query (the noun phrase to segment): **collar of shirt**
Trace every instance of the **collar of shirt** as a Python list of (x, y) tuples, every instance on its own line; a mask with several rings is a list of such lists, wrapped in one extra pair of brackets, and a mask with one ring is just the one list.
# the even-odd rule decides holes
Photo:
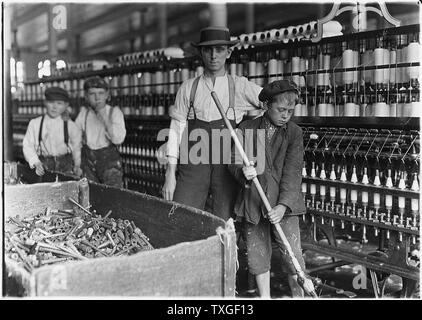
[(268, 115), (268, 112), (265, 112), (263, 116), (263, 125), (266, 127), (274, 127), (275, 129), (279, 129), (286, 130), (287, 128), (287, 123), (281, 126), (275, 126), (271, 121)]
[(202, 79), (210, 91), (213, 91), (215, 86), (217, 85), (217, 82), (223, 81), (226, 83), (228, 80), (227, 76), (227, 72), (225, 72), (224, 75), (218, 76), (215, 77), (215, 83), (212, 82), (212, 78), (203, 74), (201, 75)]
[(271, 121), (268, 116), (267, 112), (266, 112), (263, 117), (263, 121), (262, 125), (265, 130), (266, 134), (267, 143), (270, 144), (275, 133), (279, 131), (280, 130), (286, 130), (286, 124), (280, 127), (281, 126), (275, 126)]
[(60, 116), (59, 116), (55, 118), (51, 118), (46, 112), (44, 119), (45, 122), (53, 123), (57, 122), (61, 122), (62, 121), (62, 117)]

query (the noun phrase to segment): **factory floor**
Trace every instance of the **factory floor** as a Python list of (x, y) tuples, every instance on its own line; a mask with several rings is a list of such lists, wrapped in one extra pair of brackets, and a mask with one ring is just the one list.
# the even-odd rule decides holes
[[(354, 289), (353, 284), (355, 277), (362, 272), (362, 267), (355, 264), (351, 264), (338, 267), (329, 270), (317, 271), (311, 276), (319, 278), (324, 286), (318, 286), (316, 289), (317, 294), (320, 298), (335, 299), (371, 299), (375, 298), (371, 282), (369, 279), (366, 285), (366, 289)], [(247, 291), (255, 286), (253, 278), (248, 278), (246, 254), (244, 243), (240, 240), (238, 243), (239, 251), (238, 249), (239, 269), (237, 275), (236, 291), (238, 298), (258, 298), (257, 294)], [(277, 299), (290, 298), (290, 291), (287, 280), (280, 270), (279, 272), (277, 266), (278, 261), (277, 257), (278, 253), (273, 253), (271, 279), (271, 297)], [(387, 279), (383, 298), (399, 298), (402, 287), (402, 278), (391, 274)], [(333, 262), (332, 258), (315, 252), (305, 251), (304, 256), (307, 269), (311, 269), (321, 265)], [(358, 242), (343, 240), (338, 240), (338, 245), (351, 248), (362, 251), (362, 245)], [(412, 296), (412, 298), (419, 298), (419, 289)]]

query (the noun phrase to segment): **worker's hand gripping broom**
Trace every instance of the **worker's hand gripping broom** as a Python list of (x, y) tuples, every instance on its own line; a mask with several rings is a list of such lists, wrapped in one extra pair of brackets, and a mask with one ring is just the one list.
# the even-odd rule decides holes
[[(298, 261), (295, 256), (287, 239), (281, 228), (280, 224), (278, 223), (274, 225), (288, 254), (288, 255), (292, 262), (296, 272), (298, 278), (298, 282), (301, 286), (306, 294), (316, 298), (317, 296), (311, 279), (307, 278)], [(236, 147), (241, 156), (243, 161), (246, 166), (250, 165), (249, 159), (244, 151), (242, 146), (233, 128), (230, 123), (218, 98), (215, 92), (213, 90), (211, 94), (226, 125), (230, 132), (231, 136), (234, 141)], [(270, 204), (261, 186), (257, 177), (253, 178), (253, 182), (258, 191), (261, 198), (267, 210), (269, 211), (272, 209)]]

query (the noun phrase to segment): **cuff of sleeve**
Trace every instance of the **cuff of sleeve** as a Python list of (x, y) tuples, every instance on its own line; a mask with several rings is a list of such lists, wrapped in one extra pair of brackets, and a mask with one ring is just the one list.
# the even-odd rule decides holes
[(39, 158), (37, 157), (39, 156), (35, 156), (31, 158), (28, 161), (30, 168), (32, 169), (34, 168), (36, 163), (40, 162)]
[(174, 109), (170, 109), (169, 112), (170, 119), (171, 118), (175, 120), (181, 121), (185, 121), (186, 119), (186, 115), (184, 115), (180, 113), (179, 113), (175, 110)]
[(171, 164), (177, 165), (178, 160), (177, 157), (172, 156), (168, 155), (167, 158), (168, 163)]
[(280, 204), (286, 206), (286, 212), (288, 208), (292, 213), (292, 208), (294, 204), (292, 201), (289, 201), (285, 199), (282, 199), (278, 201), (279, 206)]

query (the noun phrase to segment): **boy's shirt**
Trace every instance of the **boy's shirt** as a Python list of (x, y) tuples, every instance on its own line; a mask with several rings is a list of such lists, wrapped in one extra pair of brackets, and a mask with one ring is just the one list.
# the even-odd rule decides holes
[(75, 166), (80, 166), (81, 144), (82, 138), (81, 131), (72, 120), (68, 120), (68, 130), (69, 136), (68, 147), (65, 143), (64, 132), (64, 122), (62, 118), (58, 117), (54, 119), (45, 114), (42, 131), (42, 140), (40, 145), (39, 142), (39, 134), (42, 116), (32, 119), (29, 123), (23, 142), (23, 153), (26, 160), (32, 169), (36, 163), (40, 161), (39, 158), (40, 155), (47, 156), (61, 156), (71, 152), (73, 157)]
[[(294, 123), (290, 121), (285, 125), (281, 127), (276, 127), (271, 124), (264, 114), (264, 116), (242, 123), (239, 128), (238, 134), (241, 142), (245, 136), (245, 130), (252, 128), (255, 132), (260, 129), (265, 129), (265, 137), (260, 137), (259, 133), (254, 136), (254, 145), (261, 144), (252, 150), (245, 150), (250, 160), (255, 156), (259, 156), (265, 153), (265, 165), (261, 164), (259, 158), (257, 165), (258, 178), (263, 188), (272, 207), (281, 204), (286, 205), (289, 210), (289, 214), (303, 214), (306, 210), (300, 188), (302, 179), (301, 172), (303, 161), (303, 143), (302, 130)], [(234, 164), (229, 165), (229, 169), (242, 186), (235, 207), (235, 212), (238, 217), (244, 217), (248, 222), (256, 224), (259, 222), (261, 215), (265, 210), (260, 197), (253, 183), (249, 183), (249, 187), (245, 188), (246, 179), (244, 177), (242, 170), (243, 164), (231, 162)], [(246, 146), (251, 146), (251, 141), (245, 141)], [(263, 144), (266, 151), (263, 151), (262, 146)], [(233, 154), (232, 161), (236, 158)], [(245, 138), (248, 139), (247, 133)]]
[[(75, 121), (79, 128), (86, 133), (86, 144), (90, 149), (95, 150), (101, 149), (109, 146), (111, 143), (117, 145), (123, 143), (126, 135), (126, 131), (123, 112), (118, 107), (114, 107), (110, 118), (111, 106), (107, 105), (101, 109), (97, 116), (93, 109), (85, 107), (82, 107)], [(108, 123), (107, 130), (103, 121), (106, 121)], [(100, 116), (103, 120), (99, 120)]]

